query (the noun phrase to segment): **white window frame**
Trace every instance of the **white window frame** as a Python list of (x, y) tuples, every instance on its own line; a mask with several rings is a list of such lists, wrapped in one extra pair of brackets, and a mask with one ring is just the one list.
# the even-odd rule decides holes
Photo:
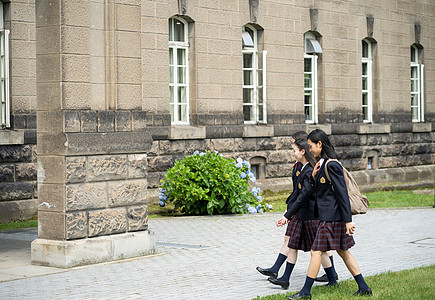
[[(188, 22), (181, 18), (175, 17), (169, 18), (169, 26), (173, 27), (169, 29), (169, 46), (170, 56), (172, 52), (173, 65), (169, 61), (170, 74), (172, 67), (173, 82), (169, 81), (170, 104), (171, 120), (171, 125), (188, 125), (190, 121), (189, 120), (190, 111), (189, 104), (189, 53), (188, 32)], [(184, 23), (184, 41), (172, 41), (171, 32), (174, 33), (174, 26), (175, 20)], [(185, 77), (185, 83), (178, 83), (178, 68), (184, 67), (186, 72)], [(183, 49), (185, 54), (184, 60), (186, 65), (178, 65), (178, 49)], [(185, 97), (184, 101), (179, 101), (178, 90), (181, 86), (185, 88)], [(183, 115), (179, 119), (180, 109), (185, 108), (185, 115), (183, 119)]]
[[(411, 65), (410, 63), (411, 69), (411, 110), (412, 122), (424, 122), (424, 65), (420, 63), (420, 53), (419, 49), (414, 45), (410, 46), (414, 49), (414, 57), (411, 57)], [(416, 105), (412, 105), (412, 96), (417, 96), (417, 101)], [(414, 67), (417, 71), (416, 72), (417, 77), (413, 78), (412, 76), (413, 72), (412, 71)], [(417, 118), (414, 118), (413, 110), (417, 110)], [(415, 81), (414, 85), (417, 89), (413, 91), (413, 81)], [(412, 54), (412, 49), (411, 52)]]
[(4, 3), (0, 2), (0, 75), (1, 89), (0, 112), (0, 128), (10, 128), (10, 101), (9, 78), (9, 35), (10, 31), (5, 29), (4, 30), (3, 8), (3, 4)]
[[(363, 41), (367, 43), (368, 50), (367, 57), (363, 57), (363, 49), (361, 49), (362, 65), (362, 71), (365, 63), (367, 66), (367, 75), (362, 74), (362, 83), (365, 78), (367, 82), (367, 89), (364, 89), (362, 84), (362, 96), (361, 101), (363, 116), (363, 123), (373, 123), (373, 113), (372, 96), (373, 76), (372, 67), (373, 63), (372, 54), (372, 44), (369, 40), (365, 39)], [(367, 104), (364, 105), (362, 99), (365, 94), (367, 95)], [(364, 115), (364, 107), (367, 107), (367, 116)]]
[[(310, 124), (318, 124), (318, 58), (317, 54), (307, 54), (307, 40), (316, 40), (316, 37), (311, 33), (309, 32), (304, 35), (305, 52), (304, 55), (304, 113), (305, 123)], [(309, 119), (306, 118), (305, 111), (306, 107), (312, 107), (312, 112), (313, 116)], [(311, 75), (311, 87), (305, 87), (305, 75)], [(310, 59), (311, 72), (305, 72), (305, 59)], [(305, 96), (308, 92), (311, 93), (312, 100), (310, 105), (305, 103)]]
[[(252, 55), (252, 66), (246, 68), (242, 64), (242, 87), (243, 91), (247, 89), (252, 90), (250, 103), (245, 103), (243, 98), (243, 107), (247, 106), (251, 107), (251, 116), (250, 120), (244, 120), (244, 124), (266, 124), (267, 120), (266, 77), (266, 63), (267, 51), (262, 51), (262, 69), (259, 68), (258, 41), (258, 31), (253, 27), (249, 25), (246, 25), (242, 28), (244, 33), (246, 28), (252, 30), (253, 34), (253, 47), (245, 46), (242, 49), (242, 61), (245, 55)], [(252, 72), (252, 85), (245, 85), (245, 71), (249, 71)], [(262, 94), (263, 104), (260, 103), (260, 92), (262, 89)], [(261, 79), (259, 72), (262, 72)], [(262, 114), (263, 118), (261, 120), (260, 118)]]

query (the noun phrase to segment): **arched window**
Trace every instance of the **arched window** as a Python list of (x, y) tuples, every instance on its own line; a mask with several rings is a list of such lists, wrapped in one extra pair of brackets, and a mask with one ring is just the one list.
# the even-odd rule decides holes
[(424, 122), (424, 66), (422, 63), (421, 54), (423, 49), (421, 46), (419, 47), (415, 44), (410, 47), (411, 57), (411, 106), (412, 122)]
[(258, 34), (258, 30), (250, 25), (244, 25), (242, 33), (242, 43), (243, 65), (243, 111), (245, 124), (267, 123), (266, 112), (266, 51), (259, 51)]
[(373, 86), (373, 73), (372, 68), (373, 64), (372, 53), (372, 44), (367, 38), (362, 41), (362, 107), (363, 121), (366, 123), (371, 123), (373, 120), (373, 112), (372, 114), (373, 108), (372, 102)]
[(4, 29), (4, 21), (3, 2), (0, 1), (0, 72), (1, 76), (0, 109), (0, 128), (6, 128), (10, 127), (10, 108), (9, 85), (9, 30)]
[(305, 119), (306, 123), (318, 123), (318, 89), (317, 84), (318, 72), (318, 68), (317, 61), (319, 53), (322, 53), (322, 49), (315, 35), (311, 32), (307, 32), (304, 36), (305, 49), (304, 54), (304, 107)]
[(188, 63), (188, 51), (189, 47), (188, 40), (188, 23), (181, 18), (175, 17), (169, 18), (169, 81), (171, 122), (174, 124), (189, 124), (189, 108)]

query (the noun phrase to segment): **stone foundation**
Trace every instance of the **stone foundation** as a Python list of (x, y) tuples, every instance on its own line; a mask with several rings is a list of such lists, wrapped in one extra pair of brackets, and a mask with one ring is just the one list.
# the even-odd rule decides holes
[(130, 233), (117, 234), (89, 239), (82, 239), (70, 241), (63, 241), (43, 239), (38, 238), (32, 242), (31, 249), (31, 256), (32, 264), (55, 267), (65, 268), (69, 268), (77, 266), (104, 262), (117, 260), (146, 255), (155, 253), (155, 238), (154, 233), (147, 231)]

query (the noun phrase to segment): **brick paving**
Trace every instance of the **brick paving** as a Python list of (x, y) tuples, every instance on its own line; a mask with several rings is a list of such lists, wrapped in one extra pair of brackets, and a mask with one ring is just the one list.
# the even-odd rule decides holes
[[(23, 267), (30, 268), (32, 277), (0, 282), (0, 299), (192, 299), (250, 299), (260, 296), (287, 292), (267, 282), (266, 278), (255, 270), (256, 266), (268, 267), (273, 263), (281, 246), (285, 229), (275, 227), (274, 223), (282, 215), (278, 213), (267, 213), (262, 215), (183, 217), (149, 219), (150, 230), (155, 231), (159, 254), (146, 257), (63, 270), (29, 265), (30, 259), (30, 250), (26, 250), (29, 256), (23, 258)], [(394, 271), (435, 264), (435, 209), (372, 209), (365, 215), (354, 216), (354, 221), (357, 225), (357, 231), (355, 235), (356, 244), (351, 250), (365, 276), (373, 275), (390, 270)], [(293, 272), (289, 290), (298, 291), (303, 284), (309, 260), (309, 253), (299, 252), (298, 261)], [(336, 253), (334, 262), (341, 280), (352, 277)], [(18, 234), (8, 235), (0, 233), (0, 243), (11, 243), (15, 237), (30, 243), (29, 232), (24, 238)], [(6, 253), (0, 246), (0, 259)], [(0, 270), (0, 281), (2, 272), (7, 274), (7, 270)], [(9, 250), (7, 259), (13, 259)]]

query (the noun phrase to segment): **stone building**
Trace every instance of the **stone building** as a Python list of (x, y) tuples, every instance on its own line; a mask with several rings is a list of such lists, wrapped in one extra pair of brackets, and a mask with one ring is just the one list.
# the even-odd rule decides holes
[[(292, 164), (289, 136), (296, 131), (321, 128), (330, 135), (345, 166), (354, 171), (359, 183), (363, 185), (390, 182), (431, 182), (435, 176), (435, 72), (435, 2), (426, 0), (348, 0), (288, 1), (266, 0), (211, 1), (197, 0), (69, 0), (59, 1), (12, 0), (0, 2), (1, 118), (0, 141), (0, 222), (34, 216), (39, 207), (40, 237), (65, 241), (146, 230), (147, 185), (149, 198), (153, 198), (159, 182), (174, 161), (197, 150), (216, 150), (227, 156), (242, 157), (250, 161), (262, 187), (272, 189), (289, 189)], [(108, 218), (116, 218), (119, 223), (101, 225)], [(57, 219), (57, 227), (47, 221)]]

